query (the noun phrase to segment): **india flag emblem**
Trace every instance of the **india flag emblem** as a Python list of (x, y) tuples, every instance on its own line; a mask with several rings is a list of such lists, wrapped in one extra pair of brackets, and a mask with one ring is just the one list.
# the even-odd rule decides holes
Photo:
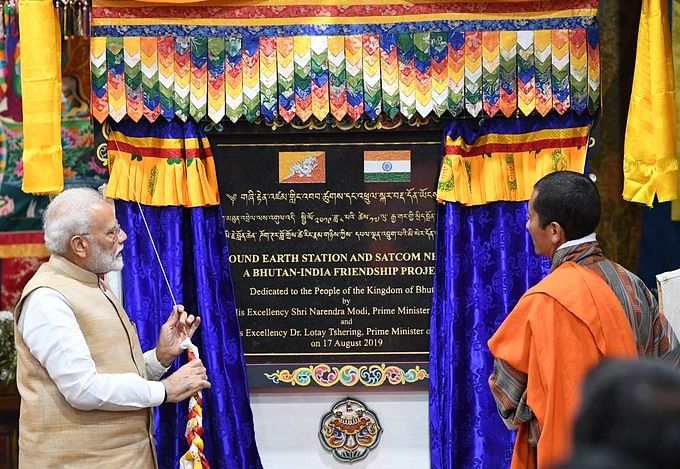
[(368, 183), (379, 182), (410, 182), (411, 178), (411, 152), (407, 150), (400, 151), (364, 151), (364, 182)]

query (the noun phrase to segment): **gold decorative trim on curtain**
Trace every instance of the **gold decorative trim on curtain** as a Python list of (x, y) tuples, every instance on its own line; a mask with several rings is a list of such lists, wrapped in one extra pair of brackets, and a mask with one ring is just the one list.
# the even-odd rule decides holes
[(437, 199), (441, 202), (457, 202), (470, 206), (499, 201), (523, 201), (529, 199), (536, 181), (546, 174), (564, 170), (583, 172), (587, 153), (587, 144), (593, 117), (572, 115), (552, 115), (547, 118), (533, 118), (483, 121), (477, 130), (466, 121), (453, 122), (448, 131), (438, 184)]
[(174, 122), (160, 122), (155, 124), (137, 123), (127, 120), (119, 124), (109, 133), (107, 146), (109, 162), (110, 176), (106, 192), (107, 197), (137, 202), (151, 206), (173, 206), (198, 207), (219, 204), (219, 194), (213, 156), (208, 139), (193, 122), (182, 123)]

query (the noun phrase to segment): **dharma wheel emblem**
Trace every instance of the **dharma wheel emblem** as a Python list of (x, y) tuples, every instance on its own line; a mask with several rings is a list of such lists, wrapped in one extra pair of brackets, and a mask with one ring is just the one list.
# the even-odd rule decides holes
[(331, 411), (322, 418), (319, 434), (320, 441), (324, 448), (331, 452), (336, 459), (342, 462), (354, 462), (365, 458), (378, 444), (382, 431), (377, 416), (360, 401), (349, 397), (334, 404)]

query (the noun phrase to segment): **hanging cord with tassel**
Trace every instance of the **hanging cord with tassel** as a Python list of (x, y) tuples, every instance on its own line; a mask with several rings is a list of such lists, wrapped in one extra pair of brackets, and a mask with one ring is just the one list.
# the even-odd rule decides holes
[[(188, 444), (189, 448), (179, 461), (180, 469), (209, 469), (209, 464), (204, 455), (204, 443), (202, 437), (204, 430), (202, 423), (203, 418), (202, 413), (202, 392), (198, 391), (189, 399), (189, 407), (185, 432), (185, 437)], [(194, 360), (199, 358), (199, 353), (197, 348), (191, 342), (188, 338), (182, 343), (182, 347), (187, 349), (188, 361)]]

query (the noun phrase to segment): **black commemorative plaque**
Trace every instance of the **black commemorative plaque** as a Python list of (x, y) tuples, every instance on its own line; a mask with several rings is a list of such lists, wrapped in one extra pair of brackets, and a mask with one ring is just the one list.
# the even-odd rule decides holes
[(434, 270), (435, 192), (442, 135), (438, 124), (436, 128), (381, 131), (271, 131), (210, 135), (217, 168), (221, 202), (243, 343), (252, 385), (257, 386), (263, 371), (309, 364), (419, 364), (426, 369), (429, 344), (429, 321)]

